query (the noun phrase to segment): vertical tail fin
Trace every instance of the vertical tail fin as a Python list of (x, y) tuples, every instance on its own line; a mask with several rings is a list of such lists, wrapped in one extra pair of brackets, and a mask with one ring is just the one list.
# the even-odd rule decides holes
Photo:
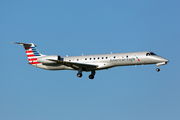
[(36, 46), (32, 43), (23, 43), (13, 42), (14, 44), (18, 44), (23, 46), (25, 48), (26, 54), (28, 58), (29, 63), (32, 65), (37, 64), (42, 64), (38, 62), (37, 63), (37, 58), (43, 55), (37, 50)]

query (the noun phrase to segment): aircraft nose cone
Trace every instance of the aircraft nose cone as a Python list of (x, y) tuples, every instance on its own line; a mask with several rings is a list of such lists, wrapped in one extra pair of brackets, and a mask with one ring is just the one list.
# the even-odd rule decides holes
[(163, 61), (167, 63), (168, 61), (169, 63), (169, 60), (164, 58)]
[(161, 57), (160, 56), (158, 60), (160, 61), (158, 62), (163, 62), (168, 63), (170, 61), (168, 59)]

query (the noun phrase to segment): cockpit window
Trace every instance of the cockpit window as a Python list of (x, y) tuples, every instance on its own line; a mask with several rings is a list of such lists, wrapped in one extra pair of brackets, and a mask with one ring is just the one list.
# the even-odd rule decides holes
[(146, 56), (150, 56), (150, 53), (146, 53)]
[(157, 55), (155, 53), (152, 52), (149, 54), (153, 55)]
[(146, 53), (146, 56), (150, 56), (157, 55), (155, 53), (151, 52), (150, 53)]

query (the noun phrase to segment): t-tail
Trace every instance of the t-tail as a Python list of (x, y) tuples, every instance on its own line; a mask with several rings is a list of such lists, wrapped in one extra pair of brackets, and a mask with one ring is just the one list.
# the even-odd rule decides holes
[(32, 43), (23, 43), (13, 42), (14, 44), (18, 44), (23, 46), (25, 49), (26, 54), (28, 58), (29, 64), (33, 65), (42, 64), (39, 62), (37, 62), (38, 57), (45, 56), (41, 54), (36, 47), (37, 46)]

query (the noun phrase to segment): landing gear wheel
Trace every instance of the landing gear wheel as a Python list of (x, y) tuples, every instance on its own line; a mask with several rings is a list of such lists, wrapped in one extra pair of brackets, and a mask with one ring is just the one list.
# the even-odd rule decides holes
[(94, 75), (89, 75), (89, 79), (94, 79)]
[(158, 72), (161, 70), (158, 68), (155, 70)]
[(77, 77), (82, 77), (82, 73), (77, 73)]

